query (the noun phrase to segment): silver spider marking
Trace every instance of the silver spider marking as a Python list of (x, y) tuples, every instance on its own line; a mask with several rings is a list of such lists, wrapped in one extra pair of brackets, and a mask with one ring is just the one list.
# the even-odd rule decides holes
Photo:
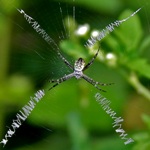
[(78, 79), (82, 77), (83, 76), (83, 72), (82, 71), (85, 65), (85, 61), (81, 58), (79, 58), (79, 59), (75, 61), (74, 68), (74, 76)]

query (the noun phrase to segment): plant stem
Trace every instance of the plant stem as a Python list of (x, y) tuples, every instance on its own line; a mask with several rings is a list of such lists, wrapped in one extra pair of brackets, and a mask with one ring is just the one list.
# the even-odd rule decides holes
[(89, 150), (91, 149), (89, 141), (89, 139), (87, 131), (81, 122), (80, 117), (80, 115), (74, 112), (73, 112), (69, 114), (68, 117), (68, 129), (72, 142), (73, 145), (72, 149), (75, 150)]
[(132, 72), (128, 78), (127, 79), (132, 86), (137, 90), (137, 92), (146, 98), (150, 101), (150, 91), (141, 84), (136, 74)]

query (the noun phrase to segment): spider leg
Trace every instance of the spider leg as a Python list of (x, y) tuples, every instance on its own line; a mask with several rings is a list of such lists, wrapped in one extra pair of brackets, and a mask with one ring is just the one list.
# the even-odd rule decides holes
[(57, 53), (58, 55), (63, 61), (67, 66), (73, 70), (74, 68), (65, 58), (60, 52), (57, 48)]
[(55, 84), (51, 87), (48, 89), (50, 90), (58, 85), (63, 82), (68, 80), (74, 76), (74, 73), (73, 73), (66, 75), (59, 79), (55, 80), (50, 80), (51, 84), (52, 83), (56, 82), (56, 84)]
[(82, 78), (84, 79), (95, 87), (99, 90), (105, 92), (106, 92), (106, 91), (98, 87), (97, 85), (106, 86), (114, 84), (112, 83), (102, 83), (94, 81), (93, 79), (89, 77), (84, 74), (83, 74)]
[(103, 86), (108, 86), (113, 84), (115, 83), (106, 83), (96, 82), (96, 84)]
[(99, 52), (100, 48), (101, 47), (99, 47), (96, 53), (89, 63), (83, 68), (83, 71), (89, 68), (90, 66), (91, 65), (92, 65)]

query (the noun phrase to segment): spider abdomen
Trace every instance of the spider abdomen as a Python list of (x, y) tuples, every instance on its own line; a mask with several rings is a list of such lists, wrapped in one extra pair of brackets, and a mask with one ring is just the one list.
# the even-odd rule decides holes
[(75, 61), (74, 68), (75, 71), (82, 71), (84, 67), (85, 63), (85, 61), (81, 58), (79, 58), (79, 59)]

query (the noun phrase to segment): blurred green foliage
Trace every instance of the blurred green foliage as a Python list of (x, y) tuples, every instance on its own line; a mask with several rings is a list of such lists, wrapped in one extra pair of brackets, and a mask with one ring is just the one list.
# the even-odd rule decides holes
[[(101, 42), (101, 51), (97, 59), (90, 69), (84, 72), (97, 81), (104, 82), (114, 82), (115, 85), (104, 88), (108, 91), (102, 94), (112, 102), (111, 107), (117, 112), (118, 116), (123, 115), (125, 119), (124, 126), (127, 131), (131, 131), (136, 142), (132, 145), (125, 146), (121, 140), (112, 128), (112, 120), (101, 108), (95, 100), (94, 95), (99, 91), (84, 81), (73, 79), (63, 83), (51, 91), (47, 91), (51, 85), (45, 79), (48, 75), (48, 79), (60, 77), (70, 72), (59, 59), (56, 53), (49, 48), (42, 39), (26, 22), (23, 16), (19, 16), (19, 14), (15, 8), (22, 8), (40, 23), (44, 29), (52, 35), (57, 35), (52, 27), (52, 23), (59, 30), (58, 20), (62, 23), (62, 18), (66, 26), (66, 30), (70, 31), (71, 35), (69, 39), (62, 40), (59, 44), (60, 48), (67, 58), (73, 63), (76, 58), (83, 57), (88, 62), (94, 55), (99, 45), (99, 42), (91, 49), (85, 48), (84, 44), (93, 30), (102, 30), (105, 26), (118, 18), (120, 20), (129, 16), (134, 12), (130, 9), (136, 10), (139, 6), (130, 1), (127, 3), (123, 1), (115, 0), (110, 1), (96, 0), (92, 1), (88, 0), (65, 1), (61, 4), (63, 12), (67, 12), (65, 4), (72, 6), (76, 5), (76, 21), (70, 16), (70, 22), (76, 26), (67, 26), (67, 16), (59, 18), (60, 14), (59, 6), (59, 2), (47, 1), (10, 1), (0, 0), (0, 66), (1, 70), (0, 77), (0, 131), (1, 140), (7, 130), (6, 126), (9, 126), (16, 113), (26, 104), (35, 91), (40, 88), (46, 89), (46, 95), (40, 103), (36, 107), (24, 126), (20, 127), (19, 131), (9, 141), (5, 149), (25, 150), (40, 149), (49, 149), (98, 150), (107, 150), (111, 149), (118, 150), (130, 149), (139, 150), (149, 150), (149, 128), (150, 120), (148, 114), (150, 114), (149, 107), (150, 93), (148, 88), (150, 75), (150, 69), (149, 58), (150, 36), (146, 34), (148, 25), (145, 19), (144, 8), (136, 15), (124, 23), (112, 33), (106, 37)], [(83, 22), (88, 23), (81, 19), (89, 20), (90, 29), (86, 35), (82, 36), (75, 35), (74, 30)], [(112, 59), (106, 59), (109, 52), (114, 56)], [(82, 8), (85, 13), (81, 15), (78, 7)], [(145, 6), (147, 15), (149, 6)], [(148, 128), (144, 128), (143, 122), (145, 122)], [(55, 11), (54, 15), (51, 11), (52, 7)], [(47, 58), (42, 61), (42, 57)], [(45, 50), (42, 54), (41, 49)], [(99, 17), (103, 19), (100, 22)], [(56, 41), (59, 39), (57, 36)], [(139, 119), (143, 118), (143, 121)]]

